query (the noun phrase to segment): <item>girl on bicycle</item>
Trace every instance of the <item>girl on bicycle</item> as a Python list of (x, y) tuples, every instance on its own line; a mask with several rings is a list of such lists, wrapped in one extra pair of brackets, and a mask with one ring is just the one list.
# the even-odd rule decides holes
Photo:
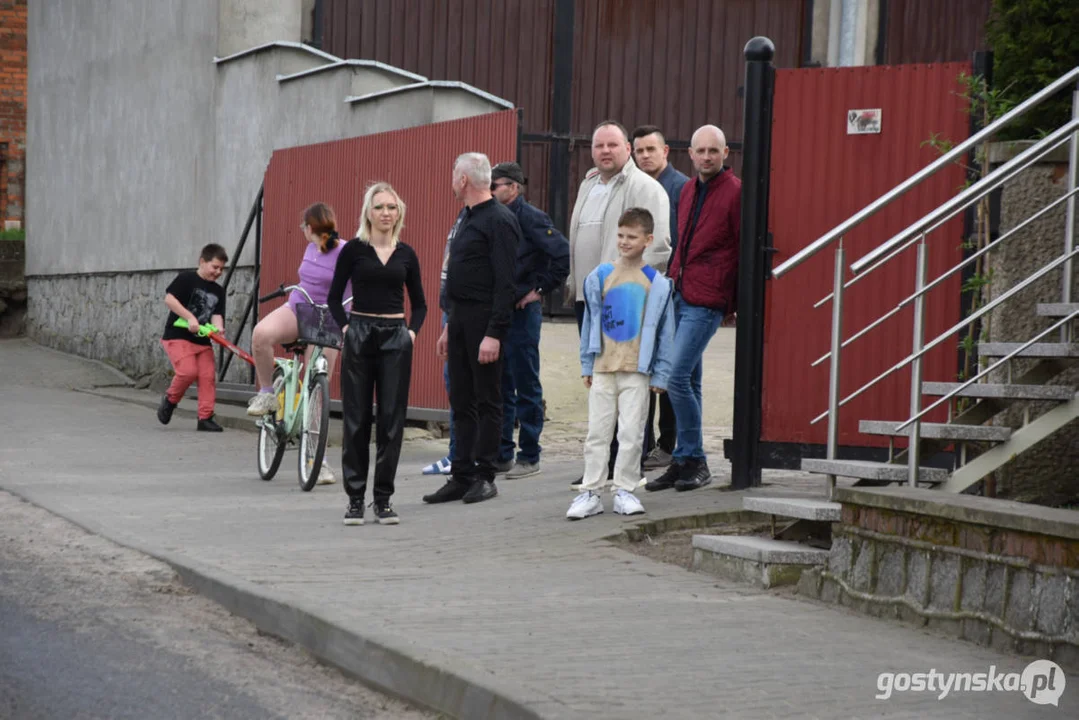
[[(323, 203), (314, 203), (303, 212), (300, 228), (308, 244), (298, 270), (299, 284), (317, 305), (326, 303), (335, 266), (344, 246), (337, 233), (334, 209)], [(274, 345), (296, 342), (299, 333), (296, 316), (296, 305), (307, 301), (303, 294), (295, 290), (290, 295), (286, 304), (273, 311), (254, 327), (252, 339), (252, 353), (255, 359), (258, 393), (252, 400), (247, 411), (248, 415), (259, 417), (278, 411), (278, 401), (272, 385), (274, 366)], [(335, 479), (331, 470), (324, 461), (319, 474), (318, 484), (332, 483)], [(338, 351), (325, 347), (324, 352), (331, 374), (336, 362)]]
[[(368, 472), (373, 400), (377, 395), (376, 449), (373, 496), (375, 517), (380, 524), (396, 524), (400, 521), (391, 504), (408, 403), (413, 343), (427, 312), (418, 258), (412, 247), (399, 241), (405, 215), (405, 204), (389, 184), (382, 181), (369, 187), (365, 193), (357, 237), (345, 245), (338, 259), (328, 297), (329, 311), (345, 332), (342, 383), (344, 427), (342, 473), (349, 504), (344, 520), (345, 525), (362, 525)], [(354, 296), (351, 313), (347, 315), (342, 304), (346, 285), (351, 280)], [(404, 306), (404, 288), (408, 289), (411, 317), (406, 325)]]

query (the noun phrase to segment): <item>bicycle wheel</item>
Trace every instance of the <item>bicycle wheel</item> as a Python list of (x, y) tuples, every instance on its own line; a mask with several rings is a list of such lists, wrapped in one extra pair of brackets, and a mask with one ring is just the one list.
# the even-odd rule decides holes
[(300, 488), (304, 491), (310, 491), (316, 484), (323, 460), (327, 443), (329, 426), (329, 394), (328, 379), (325, 374), (318, 374), (311, 379), (306, 400), (306, 406), (300, 431), (300, 441), (298, 471)]
[[(261, 479), (267, 481), (272, 480), (281, 464), (286, 447), (286, 443), (279, 437), (277, 415), (268, 415), (261, 419), (258, 436), (258, 470)], [(284, 371), (278, 367), (273, 374), (273, 388), (284, 387)]]

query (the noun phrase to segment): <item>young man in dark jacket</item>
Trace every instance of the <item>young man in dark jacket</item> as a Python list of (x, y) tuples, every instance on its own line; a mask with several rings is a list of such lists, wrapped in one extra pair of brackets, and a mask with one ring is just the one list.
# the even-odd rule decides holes
[[(569, 243), (553, 225), (548, 215), (525, 201), (522, 193), (526, 180), (520, 166), (514, 162), (503, 162), (492, 168), (492, 195), (516, 215), (522, 234), (522, 240), (517, 249), (515, 279), (515, 309), (504, 347), (503, 384), (503, 423), (498, 472), (506, 472), (506, 479), (524, 478), (540, 473), (540, 436), (544, 422), (539, 350), (542, 320), (542, 299), (545, 294), (562, 285), (569, 273)], [(519, 444), (514, 442), (515, 421), (520, 423)]]
[(703, 447), (702, 416), (702, 358), (707, 345), (727, 314), (735, 312), (740, 226), (741, 181), (722, 163), (729, 153), (724, 135), (718, 127), (707, 125), (695, 131), (691, 143), (691, 156), (697, 176), (684, 185), (679, 201), (678, 240), (668, 268), (668, 275), (674, 283), (674, 300), (677, 325), (668, 392), (676, 416), (677, 440), (672, 462), (665, 473), (645, 486), (650, 492), (672, 488), (681, 491), (697, 489), (711, 483), (711, 477)]

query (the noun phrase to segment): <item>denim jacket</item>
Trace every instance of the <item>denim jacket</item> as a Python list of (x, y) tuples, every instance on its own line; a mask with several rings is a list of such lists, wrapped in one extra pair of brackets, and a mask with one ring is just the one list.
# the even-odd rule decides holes
[[(666, 390), (670, 372), (675, 333), (675, 318), (671, 294), (672, 286), (670, 280), (650, 266), (646, 265), (642, 268), (652, 284), (648, 294), (641, 331), (638, 372), (651, 376), (650, 385)], [(613, 264), (605, 263), (600, 265), (587, 276), (584, 285), (585, 306), (581, 331), (581, 356), (582, 376), (592, 376), (595, 358), (602, 350), (602, 337), (601, 320), (603, 309), (602, 289), (606, 278), (613, 269)]]

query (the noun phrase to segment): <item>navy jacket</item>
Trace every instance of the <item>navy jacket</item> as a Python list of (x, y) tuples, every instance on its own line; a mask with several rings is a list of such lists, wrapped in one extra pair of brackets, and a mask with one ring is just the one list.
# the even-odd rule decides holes
[(538, 288), (544, 296), (563, 286), (569, 272), (569, 244), (564, 235), (555, 228), (547, 214), (524, 201), (523, 197), (519, 196), (506, 207), (516, 215), (524, 241), (518, 244), (516, 263), (516, 302), (533, 290)]
[(686, 175), (677, 170), (672, 164), (668, 163), (666, 167), (657, 179), (667, 193), (670, 200), (670, 243), (672, 250), (677, 247), (678, 235), (678, 209), (682, 188), (689, 179)]

